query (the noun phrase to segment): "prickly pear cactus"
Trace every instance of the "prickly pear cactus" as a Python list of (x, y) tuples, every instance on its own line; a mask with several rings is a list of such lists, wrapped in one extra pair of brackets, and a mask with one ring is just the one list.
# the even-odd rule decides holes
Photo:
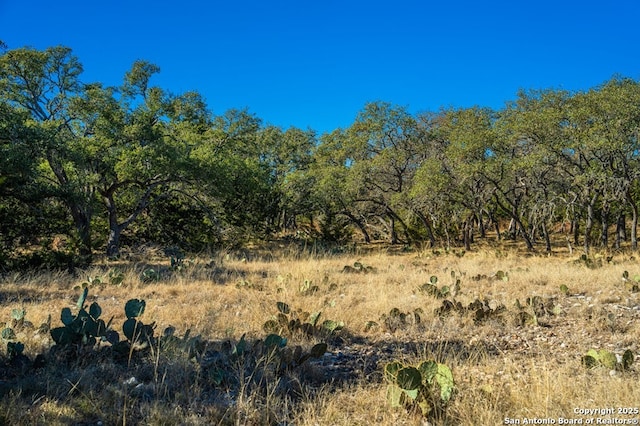
[(387, 392), (387, 401), (393, 407), (404, 407), (408, 409), (418, 408), (423, 416), (428, 416), (435, 411), (442, 411), (451, 398), (455, 389), (455, 385), (452, 373), (448, 366), (431, 360), (422, 362), (416, 366), (407, 366), (397, 361), (392, 361), (384, 366), (384, 377), (388, 383)]
[(59, 345), (80, 344), (90, 346), (95, 345), (98, 339), (107, 340), (111, 342), (114, 338), (113, 333), (109, 331), (111, 319), (107, 325), (100, 317), (102, 313), (102, 309), (97, 302), (94, 302), (86, 309), (85, 304), (88, 293), (88, 288), (84, 288), (77, 302), (78, 312), (75, 316), (69, 308), (63, 308), (60, 317), (63, 326), (51, 329), (50, 334), (55, 343)]
[(582, 358), (582, 363), (586, 368), (590, 368), (604, 367), (610, 370), (618, 370), (623, 371), (628, 369), (633, 364), (635, 356), (632, 351), (628, 350), (625, 351), (621, 357), (605, 349), (598, 350), (594, 349), (590, 349)]

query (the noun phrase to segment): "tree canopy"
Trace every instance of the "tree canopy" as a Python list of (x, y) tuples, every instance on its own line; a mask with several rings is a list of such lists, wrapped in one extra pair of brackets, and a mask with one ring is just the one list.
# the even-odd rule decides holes
[[(74, 264), (88, 264), (97, 250), (117, 258), (122, 245), (150, 242), (193, 250), (284, 236), (342, 242), (384, 240), (392, 243), (472, 247), (476, 238), (521, 239), (529, 250), (553, 251), (553, 236), (560, 236), (572, 247), (637, 248), (637, 236), (640, 171), (638, 136), (640, 125), (640, 82), (616, 76), (600, 86), (577, 92), (550, 89), (522, 91), (500, 111), (482, 107), (454, 108), (412, 114), (404, 107), (376, 101), (364, 105), (350, 126), (319, 135), (315, 131), (266, 125), (248, 110), (231, 110), (215, 115), (196, 91), (175, 95), (153, 83), (160, 67), (144, 61), (135, 61), (118, 87), (106, 87), (100, 82), (84, 82), (82, 64), (69, 48), (59, 46), (41, 50), (30, 48), (2, 49), (0, 61), (0, 268), (8, 269), (27, 253), (52, 252)], [(61, 239), (67, 243), (62, 249), (53, 243)], [(31, 263), (45, 262), (41, 256)]]

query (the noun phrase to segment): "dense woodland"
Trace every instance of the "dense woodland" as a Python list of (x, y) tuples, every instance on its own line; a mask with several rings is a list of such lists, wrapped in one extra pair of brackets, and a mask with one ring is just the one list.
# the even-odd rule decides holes
[(366, 103), (349, 127), (318, 135), (314, 130), (268, 126), (248, 110), (231, 110), (215, 115), (197, 92), (174, 94), (152, 83), (159, 67), (143, 61), (134, 62), (118, 88), (83, 80), (81, 61), (67, 47), (6, 49), (0, 49), (0, 269), (72, 263), (89, 264), (97, 251), (116, 258), (123, 246), (151, 243), (193, 251), (279, 237), (341, 242), (384, 240), (394, 244), (416, 244), (471, 249), (479, 238), (519, 239), (531, 250), (552, 251), (558, 242), (589, 250), (596, 247), (637, 249), (638, 207), (640, 203), (640, 170), (638, 133), (640, 128), (640, 83), (618, 76), (590, 90), (575, 92), (554, 89), (521, 91), (499, 111), (482, 107), (445, 109), (411, 115), (404, 107), (382, 102)]

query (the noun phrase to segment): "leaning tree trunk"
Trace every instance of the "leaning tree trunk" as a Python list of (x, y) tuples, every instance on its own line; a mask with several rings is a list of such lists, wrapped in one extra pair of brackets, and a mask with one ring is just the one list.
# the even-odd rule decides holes
[(409, 233), (409, 229), (408, 227), (402, 218), (397, 214), (391, 208), (387, 207), (387, 209), (389, 216), (395, 218), (402, 228), (405, 239), (405, 241), (408, 245), (411, 241), (411, 238)]
[(364, 224), (356, 217), (350, 212), (346, 210), (343, 213), (353, 222), (360, 231), (364, 239), (367, 244), (371, 242), (370, 236)]
[(428, 238), (430, 243), (430, 247), (434, 247), (436, 242), (433, 230), (431, 223), (423, 213), (419, 211), (415, 212), (425, 228), (427, 232), (427, 236)]
[(522, 236), (525, 241), (526, 246), (528, 250), (533, 251), (534, 249), (533, 244), (526, 231), (526, 228), (522, 222), (518, 213), (517, 208), (517, 204), (512, 204), (512, 209), (507, 209), (505, 205), (499, 201), (498, 197), (496, 195), (495, 200), (497, 205), (505, 212), (509, 213), (512, 219), (512, 223), (516, 226), (514, 226), (515, 230), (514, 239), (519, 230)]
[(387, 213), (387, 217), (389, 218), (389, 223), (381, 216), (377, 216), (381, 222), (387, 229), (389, 237), (390, 243), (393, 245), (398, 244), (398, 240), (397, 233), (395, 227), (395, 219), (394, 215)]
[(552, 250), (552, 249), (550, 237), (547, 226), (545, 221), (542, 221), (542, 222), (541, 226), (543, 235), (545, 240), (546, 252), (551, 254)]

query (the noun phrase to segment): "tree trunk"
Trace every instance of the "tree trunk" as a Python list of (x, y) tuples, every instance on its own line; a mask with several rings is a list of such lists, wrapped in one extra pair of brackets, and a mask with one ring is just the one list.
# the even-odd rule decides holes
[(91, 221), (91, 214), (85, 210), (76, 205), (71, 205), (70, 209), (78, 237), (79, 245), (79, 249), (80, 265), (85, 266), (91, 264), (92, 260), (92, 242), (90, 225)]
[(486, 238), (486, 231), (485, 227), (483, 213), (481, 209), (477, 217), (479, 230), (480, 236), (482, 239)]
[(638, 247), (637, 244), (637, 236), (638, 214), (638, 209), (636, 205), (632, 203), (632, 213), (631, 236), (631, 247), (633, 251), (636, 251)]
[(406, 243), (409, 244), (411, 243), (411, 238), (409, 233), (409, 229), (403, 219), (392, 210), (388, 207), (388, 211), (391, 216), (395, 217), (395, 220), (397, 220), (402, 228)]
[(371, 241), (370, 236), (367, 231), (366, 228), (362, 222), (362, 221), (355, 217), (352, 213), (348, 211), (344, 211), (344, 213), (356, 226), (360, 231), (366, 243), (370, 243)]
[(579, 245), (579, 238), (580, 230), (579, 221), (577, 217), (574, 217), (573, 221), (572, 219), (572, 223), (573, 235), (574, 245), (577, 246)]
[(504, 205), (499, 200), (497, 196), (495, 198), (496, 203), (504, 212), (508, 212), (512, 218), (512, 222), (510, 225), (510, 232), (512, 225), (515, 231), (513, 235), (513, 239), (515, 239), (515, 235), (517, 234), (519, 229), (522, 236), (525, 241), (528, 250), (533, 251), (534, 247), (529, 237), (517, 211), (517, 205), (512, 205), (512, 209), (506, 209)]
[(604, 203), (601, 213), (601, 224), (602, 228), (601, 241), (601, 247), (608, 248), (608, 241), (609, 235), (608, 231), (609, 221), (609, 212), (610, 208), (608, 203)]
[(632, 214), (631, 235), (630, 234), (631, 240), (631, 247), (633, 251), (637, 251), (637, 236), (638, 214), (638, 208), (634, 200), (630, 190), (627, 190), (626, 196), (628, 202), (631, 207)]
[(545, 240), (546, 250), (547, 253), (551, 253), (552, 251), (550, 236), (545, 222), (543, 221), (541, 226), (543, 235)]
[(620, 249), (623, 241), (626, 241), (626, 216), (622, 211), (618, 216), (616, 223), (616, 233), (615, 248)]
[(471, 250), (471, 219), (469, 216), (465, 221), (463, 225), (463, 241), (466, 252)]
[(425, 228), (427, 232), (427, 236), (428, 238), (430, 243), (430, 247), (434, 247), (435, 245), (435, 239), (433, 229), (431, 223), (424, 214), (418, 211), (415, 212)]
[(501, 241), (502, 237), (500, 231), (499, 221), (495, 216), (493, 213), (489, 212), (489, 221), (493, 223), (495, 232), (496, 232), (496, 239), (497, 241)]
[[(74, 194), (63, 198), (64, 202), (70, 210), (74, 223), (78, 237), (80, 262), (83, 265), (89, 265), (92, 261), (91, 220), (92, 213), (91, 208), (87, 205), (83, 205)], [(65, 193), (69, 186), (69, 180), (62, 163), (57, 157), (55, 150), (49, 150), (47, 153), (47, 161), (58, 181), (61, 188)], [(87, 203), (92, 199), (93, 192), (86, 199)]]
[(113, 194), (108, 194), (104, 196), (105, 205), (107, 208), (109, 228), (109, 234), (107, 242), (106, 255), (111, 259), (119, 257), (119, 245), (122, 228), (118, 222), (118, 215)]
[(391, 245), (398, 244), (398, 239), (395, 227), (395, 219), (394, 215), (390, 214), (389, 215), (388, 214), (390, 221), (389, 225), (390, 237), (390, 241)]
[(122, 231), (119, 226), (115, 226), (117, 227), (110, 228), (107, 244), (106, 255), (107, 253), (108, 258), (113, 259), (119, 257), (119, 247), (121, 231)]
[(591, 199), (587, 206), (587, 216), (585, 224), (584, 241), (584, 248), (585, 254), (588, 254), (591, 244), (591, 233), (593, 228), (594, 222), (594, 206), (598, 196), (596, 193)]
[(517, 232), (517, 228), (515, 220), (512, 218), (510, 221), (508, 229), (509, 236), (511, 240), (515, 240), (516, 238)]

